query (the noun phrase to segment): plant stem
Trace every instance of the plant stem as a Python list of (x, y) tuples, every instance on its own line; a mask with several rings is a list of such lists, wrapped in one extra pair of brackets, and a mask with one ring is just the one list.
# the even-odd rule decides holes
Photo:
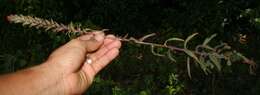
[[(128, 38), (130, 39), (124, 38), (122, 38), (118, 37), (119, 40), (125, 42), (134, 42), (134, 43), (143, 45), (152, 46), (164, 48), (167, 48), (173, 51), (185, 52), (185, 49), (176, 47), (174, 46), (165, 45), (161, 44), (153, 43), (148, 42), (140, 41), (132, 37)], [(253, 65), (254, 67), (255, 63), (251, 60), (247, 59), (247, 60), (243, 62), (250, 65)], [(192, 51), (194, 53), (198, 55), (209, 56), (209, 54), (205, 53), (198, 52)]]
[[(129, 42), (133, 42), (137, 44), (145, 45), (159, 47), (163, 48), (167, 48), (174, 51), (184, 52), (186, 50), (184, 49), (173, 46), (170, 46), (161, 44), (153, 43), (140, 41), (134, 38), (127, 39), (125, 38), (119, 38), (120, 41)], [(200, 55), (202, 54), (200, 53), (195, 53)]]

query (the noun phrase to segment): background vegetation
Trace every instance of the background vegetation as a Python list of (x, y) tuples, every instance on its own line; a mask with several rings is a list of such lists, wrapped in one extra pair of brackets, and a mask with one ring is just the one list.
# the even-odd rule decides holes
[[(203, 42), (204, 38), (216, 33), (219, 35), (213, 42), (226, 42), (238, 51), (251, 58), (258, 64), (260, 60), (259, 56), (260, 50), (258, 50), (260, 43), (260, 1), (258, 0), (161, 0), (0, 0), (0, 7), (0, 71), (2, 74), (12, 72), (35, 65), (39, 64), (44, 61), (53, 50), (68, 41), (69, 39), (65, 34), (55, 33), (49, 33), (34, 29), (24, 28), (22, 26), (8, 23), (5, 17), (11, 14), (19, 14), (30, 15), (58, 21), (64, 23), (70, 23), (71, 21), (82, 24), (84, 26), (97, 29), (107, 28), (111, 30), (113, 34), (120, 36), (127, 34), (134, 37), (140, 37), (146, 34), (153, 33), (157, 34), (156, 38), (149, 39), (150, 41), (160, 43), (171, 37), (177, 37), (184, 38), (197, 31), (200, 35), (190, 43), (194, 44)], [(256, 95), (260, 94), (260, 82), (259, 69), (256, 70), (254, 75), (250, 74), (248, 69), (249, 65), (239, 62), (235, 63), (230, 66), (224, 65), (222, 72), (214, 72), (206, 76), (202, 70), (194, 65), (191, 66), (192, 80), (188, 77), (185, 60), (182, 55), (177, 57), (177, 63), (173, 63), (170, 59), (155, 56), (150, 52), (149, 47), (138, 45), (125, 43), (122, 48), (120, 56), (110, 65), (97, 76), (93, 85), (86, 93), (86, 95), (192, 95)]]

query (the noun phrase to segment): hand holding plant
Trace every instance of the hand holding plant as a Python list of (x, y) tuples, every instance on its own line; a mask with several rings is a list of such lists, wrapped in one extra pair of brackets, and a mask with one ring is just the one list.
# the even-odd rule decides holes
[[(225, 43), (221, 43), (218, 45), (213, 46), (209, 45), (210, 41), (215, 37), (218, 35), (214, 34), (210, 37), (205, 39), (203, 43), (199, 45), (198, 45), (193, 49), (188, 48), (189, 42), (199, 33), (195, 33), (184, 39), (174, 37), (167, 40), (162, 44), (147, 42), (145, 42), (145, 38), (146, 39), (155, 35), (156, 34), (149, 34), (144, 36), (139, 39), (132, 37), (129, 38), (127, 35), (123, 37), (117, 37), (120, 41), (127, 42), (132, 42), (136, 44), (146, 45), (151, 47), (151, 51), (154, 55), (161, 56), (165, 56), (167, 57), (174, 62), (176, 62), (175, 58), (174, 60), (174, 55), (175, 51), (186, 53), (187, 57), (187, 68), (189, 77), (191, 77), (190, 68), (190, 61), (193, 60), (205, 73), (206, 74), (211, 73), (213, 69), (214, 70), (221, 71), (224, 64), (230, 65), (235, 62), (240, 61), (244, 61), (242, 62), (250, 65), (250, 72), (253, 73), (253, 72), (256, 67), (256, 66), (255, 62), (242, 55), (242, 54), (232, 49), (229, 45)], [(99, 30), (95, 30), (87, 28), (83, 28), (78, 25), (79, 26), (75, 26), (72, 22), (68, 25), (61, 24), (56, 22), (52, 20), (48, 20), (30, 16), (16, 15), (11, 15), (7, 17), (9, 21), (15, 23), (19, 23), (23, 24), (23, 26), (35, 27), (38, 29), (44, 29), (47, 31), (58, 32), (62, 32), (66, 33), (70, 36), (71, 35), (82, 35), (89, 32), (95, 31), (99, 31), (103, 32), (107, 31), (107, 29)], [(183, 47), (178, 47), (171, 45), (169, 45), (169, 42), (172, 42), (175, 41), (183, 43)], [(156, 48), (163, 48), (167, 49), (167, 52), (163, 54), (160, 54), (155, 51)]]

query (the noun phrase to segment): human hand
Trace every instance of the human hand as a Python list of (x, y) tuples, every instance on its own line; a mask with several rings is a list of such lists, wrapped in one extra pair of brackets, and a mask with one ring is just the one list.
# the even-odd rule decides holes
[[(115, 37), (112, 35), (105, 36), (103, 32), (92, 32), (94, 33), (89, 33), (78, 38), (72, 40), (55, 51), (53, 52), (45, 63), (46, 65), (47, 63), (49, 67), (56, 69), (58, 72), (62, 72), (60, 78), (60, 82), (56, 83), (56, 87), (58, 87), (64, 91), (63, 93), (66, 94), (80, 94), (84, 92), (91, 84), (93, 80), (95, 75), (102, 69), (118, 55), (121, 44), (119, 40)], [(87, 64), (85, 63), (87, 54), (92, 60), (92, 64)]]

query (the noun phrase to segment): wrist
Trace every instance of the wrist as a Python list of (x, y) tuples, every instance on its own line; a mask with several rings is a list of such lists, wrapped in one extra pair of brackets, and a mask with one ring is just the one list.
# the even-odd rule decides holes
[(16, 72), (17, 73), (8, 74), (0, 77), (0, 85), (5, 85), (5, 87), (0, 88), (0, 92), (2, 92), (4, 94), (11, 95), (9, 94), (32, 95), (38, 94), (45, 95), (64, 95), (63, 76), (59, 70), (59, 69), (54, 68), (46, 63), (43, 63), (43, 64), (30, 68)]
[(27, 69), (21, 72), (23, 73), (28, 74), (23, 76), (27, 77), (26, 76), (29, 78), (24, 78), (29, 81), (31, 82), (26, 84), (31, 84), (27, 86), (29, 87), (24, 86), (24, 88), (34, 88), (34, 91), (31, 91), (34, 93), (44, 95), (64, 95), (65, 91), (63, 85), (64, 87), (64, 80), (63, 82), (64, 77), (63, 72), (61, 68), (58, 68), (54, 65), (56, 64), (47, 63), (49, 62), (45, 62), (37, 66)]

